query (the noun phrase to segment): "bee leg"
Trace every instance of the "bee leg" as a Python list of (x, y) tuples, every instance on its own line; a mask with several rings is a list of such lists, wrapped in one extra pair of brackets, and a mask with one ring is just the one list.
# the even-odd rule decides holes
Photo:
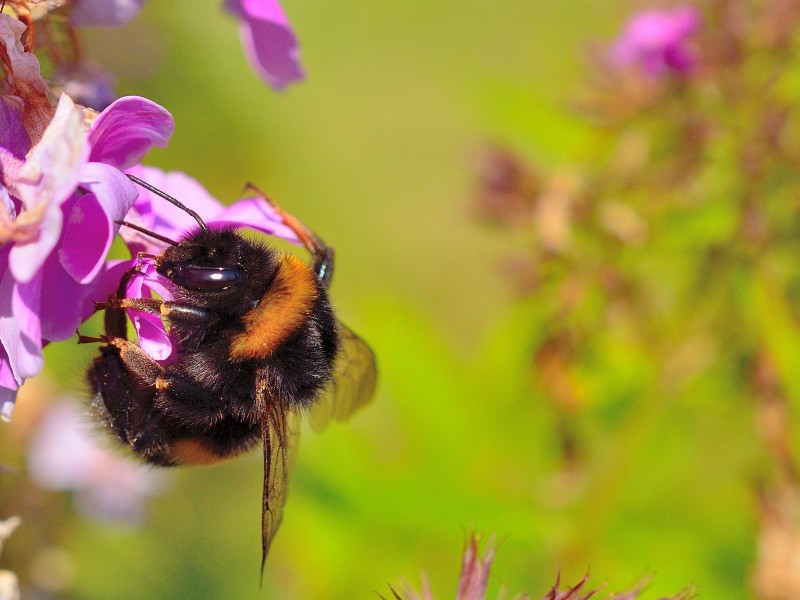
[(105, 309), (104, 322), (106, 333), (111, 337), (127, 339), (127, 317), (125, 310), (115, 304), (116, 301), (125, 297), (126, 290), (130, 280), (141, 272), (141, 263), (140, 261), (125, 272), (121, 278), (117, 289), (115, 293), (109, 297), (108, 305)]
[(125, 298), (111, 297), (108, 301), (102, 302), (94, 302), (94, 307), (95, 311), (115, 309), (126, 308), (154, 314), (158, 314), (161, 310), (162, 301), (154, 298)]
[(156, 382), (164, 369), (131, 342), (116, 337), (100, 349), (100, 356), (95, 359), (88, 372), (89, 382), (95, 394), (93, 404), (95, 410), (121, 442), (149, 463), (164, 466), (174, 464), (162, 421), (164, 416), (155, 409), (154, 400), (157, 394)]
[[(209, 330), (219, 322), (220, 318), (217, 313), (197, 307), (151, 298), (127, 298), (111, 297), (107, 302), (95, 302), (95, 310), (106, 310), (106, 316), (110, 313), (118, 313), (125, 317), (124, 309), (129, 309), (159, 315), (173, 326), (172, 332), (182, 332), (185, 334), (178, 338), (178, 342), (186, 349), (196, 348), (205, 338)], [(127, 330), (127, 323), (117, 324), (115, 318), (115, 332), (124, 325)], [(78, 340), (96, 341), (85, 336)], [(111, 337), (124, 338), (118, 335)]]
[(328, 288), (332, 278), (335, 259), (335, 250), (329, 246), (316, 234), (300, 220), (284, 210), (262, 191), (249, 182), (245, 188), (251, 190), (263, 199), (277, 212), (284, 224), (294, 232), (307, 250), (312, 254), (314, 270), (317, 278)]
[(189, 324), (214, 324), (220, 319), (216, 313), (200, 308), (169, 301), (164, 301), (153, 298), (124, 298), (112, 297), (106, 302), (94, 302), (95, 311), (104, 310), (129, 309), (152, 314), (158, 314), (173, 321), (177, 320)]
[(142, 386), (154, 386), (158, 377), (162, 376), (164, 372), (164, 368), (135, 343), (121, 338), (111, 338), (108, 345), (117, 349), (120, 359), (137, 383)]
[(81, 334), (78, 330), (76, 332), (78, 336), (77, 342), (78, 344), (97, 343), (107, 343), (109, 340), (108, 336), (103, 335), (95, 337), (96, 336), (89, 336)]

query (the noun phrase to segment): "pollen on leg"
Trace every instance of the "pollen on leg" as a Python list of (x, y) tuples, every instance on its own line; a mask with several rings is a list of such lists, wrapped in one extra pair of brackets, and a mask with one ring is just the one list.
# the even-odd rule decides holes
[(156, 362), (143, 350), (134, 343), (122, 338), (112, 338), (109, 342), (109, 348), (116, 348), (119, 353), (119, 358), (133, 377), (141, 384), (147, 386), (152, 386), (156, 380), (162, 376), (164, 372), (163, 367)]

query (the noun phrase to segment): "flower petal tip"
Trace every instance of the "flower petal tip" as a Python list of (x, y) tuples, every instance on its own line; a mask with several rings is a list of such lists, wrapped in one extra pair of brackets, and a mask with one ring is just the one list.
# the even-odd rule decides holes
[(5, 400), (0, 407), (0, 419), (4, 422), (10, 422), (11, 420), (15, 405), (15, 402), (11, 400)]

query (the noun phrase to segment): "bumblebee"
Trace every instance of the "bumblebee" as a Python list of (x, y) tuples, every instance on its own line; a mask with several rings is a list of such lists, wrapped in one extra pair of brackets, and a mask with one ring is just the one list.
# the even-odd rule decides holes
[[(124, 297), (127, 284), (139, 271), (135, 266), (124, 275), (115, 294), (95, 307), (105, 311), (105, 335), (98, 338), (79, 336), (79, 342), (103, 342), (87, 374), (98, 418), (121, 442), (147, 463), (159, 466), (205, 465), (228, 459), (262, 444), (264, 468), (262, 504), (262, 573), (270, 543), (280, 523), (301, 413), (308, 413), (313, 427), (320, 431), (330, 419), (343, 420), (372, 398), (376, 381), (375, 357), (368, 345), (336, 319), (327, 294), (334, 267), (334, 251), (301, 222), (272, 203), (284, 223), (294, 231), (312, 257), (311, 263), (242, 236), (235, 228), (209, 228), (199, 215), (172, 197), (129, 174), (131, 180), (182, 209), (197, 221), (198, 227), (175, 242), (128, 222), (119, 223), (170, 244), (154, 261), (157, 273), (171, 282), (172, 300)], [(167, 361), (156, 361), (128, 338), (126, 308), (158, 315), (168, 328), (174, 351)]]

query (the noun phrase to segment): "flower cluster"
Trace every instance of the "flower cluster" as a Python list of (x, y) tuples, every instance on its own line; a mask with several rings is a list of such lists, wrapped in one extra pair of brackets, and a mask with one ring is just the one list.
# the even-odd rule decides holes
[(762, 489), (761, 533), (753, 587), (758, 597), (798, 597), (798, 464), (794, 417), (797, 371), (792, 361), (800, 335), (797, 313), (800, 182), (796, 76), (800, 63), (793, 49), (800, 33), (800, 5), (796, 2), (699, 1), (689, 5), (643, 11), (631, 17), (616, 40), (596, 48), (588, 96), (582, 104), (591, 115), (580, 157), (549, 171), (508, 150), (493, 148), (483, 155), (477, 174), (476, 209), (486, 222), (530, 237), (509, 270), (521, 294), (534, 298), (536, 325), (531, 348), (537, 390), (556, 410), (565, 474), (589, 477), (591, 434), (579, 432), (575, 415), (612, 407), (638, 423), (626, 432), (607, 430), (627, 455), (637, 455), (642, 440), (654, 435), (656, 418), (643, 425), (636, 416), (677, 401), (687, 406), (718, 400), (725, 406), (749, 407), (738, 416), (758, 423), (758, 434), (769, 457), (758, 467), (771, 482)]
[[(105, 257), (119, 227), (115, 222), (123, 218), (137, 197), (137, 190), (121, 170), (138, 162), (153, 145), (165, 146), (174, 128), (172, 117), (163, 107), (143, 98), (131, 97), (119, 99), (100, 114), (78, 106), (65, 94), (53, 109), (35, 57), (23, 49), (20, 39), (25, 27), (10, 15), (0, 15), (5, 77), (0, 98), (2, 109), (0, 133), (0, 244), (0, 344), (0, 401), (4, 416), (9, 414), (18, 386), (42, 368), (42, 348), (46, 343), (71, 338), (78, 324), (90, 314), (90, 299), (113, 289)], [(57, 291), (58, 300), (48, 297)]]

